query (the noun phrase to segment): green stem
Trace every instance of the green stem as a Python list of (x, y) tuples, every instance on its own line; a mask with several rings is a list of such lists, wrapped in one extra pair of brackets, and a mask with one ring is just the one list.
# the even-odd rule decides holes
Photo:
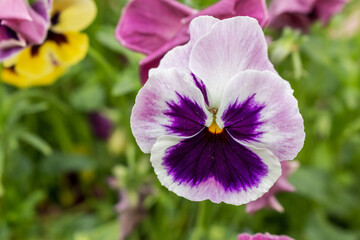
[(2, 181), (3, 175), (4, 165), (5, 157), (5, 153), (1, 147), (0, 150), (0, 196), (1, 198), (4, 194), (3, 182)]
[(206, 211), (207, 213), (206, 206), (207, 202), (205, 201), (203, 201), (199, 203), (199, 204), (197, 212), (197, 217), (194, 230), (192, 236), (191, 235), (191, 240), (198, 240), (205, 239), (205, 229)]

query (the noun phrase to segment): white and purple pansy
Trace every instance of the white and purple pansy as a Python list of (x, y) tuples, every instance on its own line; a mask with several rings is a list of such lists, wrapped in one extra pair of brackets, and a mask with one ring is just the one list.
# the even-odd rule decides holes
[(281, 174), (280, 161), (293, 159), (302, 148), (305, 136), (303, 122), (290, 85), (277, 74), (268, 58), (266, 41), (261, 28), (255, 19), (248, 17), (238, 17), (220, 20), (206, 15), (194, 19), (190, 25), (190, 41), (185, 45), (176, 47), (167, 53), (161, 61), (159, 67), (150, 71), (149, 79), (138, 94), (131, 118), (132, 131), (141, 150), (146, 153), (151, 153), (151, 162), (162, 185), (179, 195), (194, 201), (210, 200), (217, 203), (224, 202), (236, 205), (245, 204), (258, 198), (268, 191)]

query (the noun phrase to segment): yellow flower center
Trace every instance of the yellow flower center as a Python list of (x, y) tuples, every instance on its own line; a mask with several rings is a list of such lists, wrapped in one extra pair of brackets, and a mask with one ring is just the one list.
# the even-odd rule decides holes
[(215, 118), (212, 123), (208, 128), (209, 132), (213, 133), (214, 134), (219, 134), (223, 132), (223, 128), (222, 130), (217, 124), (215, 120)]

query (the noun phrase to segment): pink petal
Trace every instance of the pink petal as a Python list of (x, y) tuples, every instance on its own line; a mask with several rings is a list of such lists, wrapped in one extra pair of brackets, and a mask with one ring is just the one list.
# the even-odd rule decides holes
[[(191, 36), (191, 41), (184, 45), (173, 48), (173, 49), (165, 54), (161, 61), (159, 66), (158, 66), (157, 70), (164, 70), (166, 69), (175, 68), (179, 71), (189, 76), (191, 72), (189, 67), (190, 55), (193, 45), (196, 41), (204, 35), (210, 32), (215, 23), (219, 22), (221, 20), (208, 16), (201, 16), (194, 19), (190, 24), (189, 29)], [(185, 40), (185, 34), (183, 38)]]
[(210, 107), (219, 107), (223, 90), (232, 77), (241, 71), (252, 69), (261, 71), (266, 70), (275, 71), (272, 64), (268, 59), (267, 44), (262, 30), (258, 23), (255, 19), (247, 17), (234, 17), (236, 18), (226, 19), (215, 24), (210, 33), (205, 35), (195, 43), (191, 53), (189, 66), (193, 73), (202, 80), (209, 89), (210, 97)]
[(322, 22), (324, 24), (326, 24), (333, 15), (341, 11), (346, 3), (349, 1), (347, 0), (318, 0), (315, 5), (316, 12), (319, 18)]
[(22, 35), (22, 37), (26, 39), (29, 44), (39, 44), (43, 42), (46, 36), (49, 25), (49, 19), (44, 19), (43, 10), (39, 13), (35, 10), (40, 10), (47, 9), (49, 15), (50, 7), (46, 5), (43, 7), (40, 6), (43, 4), (47, 4), (48, 1), (43, 0), (39, 0), (35, 3), (37, 7), (34, 9), (28, 6), (28, 11), (32, 20), (33, 21), (22, 21), (4, 20), (2, 24), (7, 26), (16, 32)]
[(260, 198), (247, 204), (246, 207), (246, 213), (253, 214), (258, 211), (264, 208), (271, 208), (279, 212), (283, 212), (284, 210), (280, 203), (276, 200), (276, 194), (280, 192), (292, 192), (296, 189), (288, 182), (287, 178), (298, 168), (299, 164), (297, 161), (281, 161), (282, 174), (271, 189), (265, 194)]
[(259, 233), (255, 234), (257, 235), (252, 236), (246, 233), (243, 233), (238, 235), (238, 240), (293, 240), (293, 239), (287, 236), (283, 236), (271, 235), (268, 233), (263, 234)]
[(24, 20), (31, 21), (32, 19), (30, 15), (29, 14), (27, 5), (25, 0), (1, 0), (0, 3), (0, 19), (5, 20)]
[(192, 48), (195, 41), (210, 31), (215, 23), (219, 21), (218, 19), (208, 16), (200, 16), (193, 20), (190, 25), (189, 29), (191, 36), (191, 42), (182, 46), (174, 47), (188, 41), (188, 30), (184, 27), (180, 33), (171, 41), (170, 41), (158, 50), (143, 59), (140, 63), (140, 73), (141, 81), (144, 85), (148, 78), (149, 69), (157, 67), (158, 70), (163, 69), (175, 68), (179, 71), (186, 74), (190, 74), (189, 64), (190, 52)]
[(300, 13), (305, 14), (310, 13), (313, 8), (315, 3), (318, 0), (272, 0), (269, 9), (269, 13), (271, 17), (272, 18), (281, 14), (286, 13)]
[(159, 64), (161, 59), (163, 58), (165, 54), (175, 47), (179, 45), (183, 44), (188, 41), (188, 37), (186, 31), (187, 31), (184, 27), (180, 34), (177, 35), (173, 40), (169, 41), (159, 49), (149, 55), (142, 60), (140, 61), (140, 65), (139, 69), (140, 73), (140, 77), (142, 84), (145, 84), (149, 77), (149, 71), (150, 69), (158, 67)]
[(141, 52), (145, 54), (150, 54), (161, 47), (176, 36), (178, 32), (183, 26), (182, 18), (183, 19), (195, 13), (196, 11), (174, 0), (132, 0), (125, 8), (119, 23), (115, 31), (115, 35), (119, 42), (125, 46), (135, 51)]
[(201, 11), (192, 18), (197, 16), (204, 15), (214, 16), (216, 18), (223, 19), (230, 18), (238, 16), (248, 16), (257, 19), (260, 25), (263, 26), (265, 25), (268, 19), (268, 15), (267, 11), (266, 2), (265, 0), (223, 0)]
[(304, 32), (308, 32), (311, 22), (309, 18), (305, 15), (301, 13), (285, 13), (281, 14), (276, 16), (277, 17), (272, 18), (269, 24), (269, 27), (276, 29), (281, 29), (285, 27), (286, 26), (293, 28), (302, 30)]

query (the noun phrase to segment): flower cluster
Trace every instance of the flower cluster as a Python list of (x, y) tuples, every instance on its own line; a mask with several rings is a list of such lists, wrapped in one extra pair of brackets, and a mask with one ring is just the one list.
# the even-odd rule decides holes
[(195, 17), (203, 15), (209, 15), (221, 19), (229, 18), (237, 16), (249, 16), (257, 19), (260, 24), (264, 26), (267, 20), (267, 13), (265, 0), (222, 0), (206, 9), (198, 11), (180, 3), (174, 0), (132, 0), (125, 8), (114, 35), (125, 46), (133, 50), (146, 54), (148, 56), (140, 62), (140, 77), (143, 84), (148, 80), (148, 71), (152, 68), (157, 67), (163, 56), (170, 50), (176, 46), (184, 44), (189, 41), (189, 24)]
[(38, 0), (29, 6), (24, 0), (19, 0), (13, 1), (7, 0), (1, 2), (0, 15), (0, 60), (3, 61), (4, 69), (1, 75), (2, 81), (18, 87), (26, 87), (51, 84), (71, 66), (77, 63), (85, 57), (89, 44), (87, 35), (79, 32), (87, 27), (93, 20), (96, 14), (96, 6), (92, 0)]
[(339, 12), (347, 1), (343, 0), (272, 0), (268, 12), (265, 0), (221, 0), (217, 3), (205, 9), (200, 11), (193, 9), (174, 0), (131, 0), (124, 10), (116, 30), (115, 35), (121, 44), (132, 50), (148, 55), (140, 62), (140, 79), (143, 84), (147, 81), (149, 70), (158, 66), (160, 61), (167, 52), (176, 46), (182, 45), (189, 41), (190, 36), (188, 29), (190, 21), (198, 16), (205, 15), (209, 15), (220, 19), (224, 19), (239, 16), (248, 16), (257, 19), (259, 23), (262, 27), (267, 26), (271, 28), (282, 28), (286, 26), (300, 28), (306, 32), (312, 22), (319, 19), (325, 24), (333, 14)]

